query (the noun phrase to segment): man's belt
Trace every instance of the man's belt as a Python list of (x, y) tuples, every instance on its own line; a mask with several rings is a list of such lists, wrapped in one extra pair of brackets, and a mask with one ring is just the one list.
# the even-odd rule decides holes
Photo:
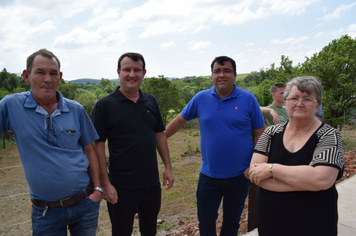
[(89, 184), (85, 190), (86, 191), (86, 195), (82, 190), (82, 192), (74, 196), (68, 198), (62, 199), (58, 201), (52, 202), (48, 202), (40, 200), (35, 199), (31, 199), (32, 202), (34, 206), (44, 208), (47, 206), (49, 208), (64, 207), (68, 207), (73, 205), (85, 198), (85, 196), (87, 195), (88, 196), (93, 192), (91, 184)]

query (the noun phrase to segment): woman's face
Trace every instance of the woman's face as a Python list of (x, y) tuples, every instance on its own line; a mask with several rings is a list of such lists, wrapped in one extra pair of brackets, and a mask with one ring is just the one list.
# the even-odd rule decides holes
[(286, 100), (285, 106), (288, 112), (290, 119), (301, 119), (312, 120), (315, 116), (315, 114), (320, 105), (320, 104), (317, 103), (316, 98), (314, 94), (309, 94), (301, 92), (296, 86), (293, 86)]

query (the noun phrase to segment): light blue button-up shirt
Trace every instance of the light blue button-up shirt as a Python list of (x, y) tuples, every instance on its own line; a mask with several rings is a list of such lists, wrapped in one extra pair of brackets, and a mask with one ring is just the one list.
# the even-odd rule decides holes
[(40, 106), (34, 98), (31, 91), (5, 96), (0, 102), (0, 134), (4, 133), (10, 130), (14, 131), (16, 142), (20, 155), (25, 175), (29, 185), (29, 191), (32, 198), (47, 201), (55, 201), (75, 195), (84, 189), (89, 183), (88, 167), (89, 163), (88, 159), (82, 148), (88, 145), (99, 138), (96, 131), (83, 107), (75, 101), (64, 98), (61, 93), (57, 90), (58, 105), (55, 111), (50, 115)]

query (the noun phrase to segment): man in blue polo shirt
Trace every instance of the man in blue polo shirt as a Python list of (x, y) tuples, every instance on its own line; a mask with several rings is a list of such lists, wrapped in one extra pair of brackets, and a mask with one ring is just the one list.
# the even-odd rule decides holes
[(215, 223), (218, 216), (218, 209), (223, 197), (223, 222), (220, 235), (225, 236), (237, 235), (239, 227), (240, 218), (248, 191), (249, 184), (248, 175), (248, 169), (252, 154), (254, 145), (264, 130), (264, 120), (258, 102), (251, 92), (240, 89), (235, 85), (236, 75), (236, 65), (234, 60), (225, 56), (221, 56), (214, 59), (211, 65), (212, 77), (214, 85), (211, 89), (202, 91), (195, 95), (179, 115), (172, 120), (168, 125), (165, 132), (167, 139), (174, 134), (188, 121), (195, 118), (199, 118), (199, 122), (201, 137), (202, 162), (197, 190), (197, 204), (200, 235), (204, 236), (216, 235), (216, 227)]
[(77, 102), (64, 98), (57, 88), (62, 78), (59, 59), (52, 53), (44, 48), (27, 57), (27, 68), (23, 72), (23, 79), (32, 86), (30, 91), (5, 96), (0, 102), (0, 135), (10, 130), (14, 131), (16, 141), (26, 179), (29, 185), (29, 190), (32, 203), (32, 223), (33, 235), (61, 235), (66, 236), (68, 227), (72, 235), (82, 236), (95, 235), (98, 223), (99, 206), (102, 195), (99, 174), (99, 164), (93, 144), (99, 137), (83, 107)]

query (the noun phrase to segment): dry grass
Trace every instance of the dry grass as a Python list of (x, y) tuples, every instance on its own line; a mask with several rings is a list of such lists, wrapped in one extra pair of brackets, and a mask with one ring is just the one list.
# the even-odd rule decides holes
[[(171, 158), (173, 165), (173, 171), (175, 179), (174, 187), (169, 190), (162, 189), (162, 206), (159, 218), (165, 222), (163, 226), (158, 228), (162, 236), (167, 228), (175, 227), (173, 221), (179, 218), (183, 218), (187, 222), (196, 220), (196, 203), (195, 194), (201, 161), (200, 153), (194, 153), (200, 150), (200, 146), (199, 131), (191, 129), (180, 131), (168, 140)], [(0, 150), (0, 235), (31, 235), (31, 203), (28, 191), (28, 186), (22, 168), (21, 163), (16, 144), (13, 144), (4, 150)], [(107, 210), (106, 202), (102, 200), (101, 204), (99, 218), (99, 225), (97, 235), (102, 236), (111, 235), (111, 225)], [(165, 169), (159, 156), (159, 163), (160, 177)], [(138, 222), (135, 220), (133, 235), (139, 235), (138, 230)]]
[[(199, 130), (195, 129), (183, 129), (178, 132), (172, 137), (168, 139), (170, 154), (173, 165), (173, 170), (175, 181), (173, 188), (169, 190), (162, 189), (162, 204), (159, 218), (165, 222), (159, 226), (158, 235), (165, 235), (167, 231), (179, 226), (177, 222), (182, 219), (186, 225), (192, 222), (196, 222), (196, 201), (195, 192), (197, 184), (201, 162), (200, 152), (194, 153), (200, 150), (200, 141)], [(28, 192), (28, 187), (21, 167), (8, 168), (2, 169), (6, 167), (20, 166), (21, 164), (16, 145), (13, 145), (4, 150), (0, 151), (0, 231), (0, 235), (31, 235), (31, 204)], [(106, 202), (102, 200), (101, 204), (99, 218), (99, 225), (97, 235), (102, 236), (111, 235), (111, 225), (107, 210)], [(355, 126), (349, 126), (341, 132), (343, 140), (347, 140), (348, 145), (356, 144)], [(138, 230), (138, 222), (135, 220), (133, 235), (139, 235)], [(159, 157), (159, 163), (160, 177), (162, 174), (164, 167)]]

